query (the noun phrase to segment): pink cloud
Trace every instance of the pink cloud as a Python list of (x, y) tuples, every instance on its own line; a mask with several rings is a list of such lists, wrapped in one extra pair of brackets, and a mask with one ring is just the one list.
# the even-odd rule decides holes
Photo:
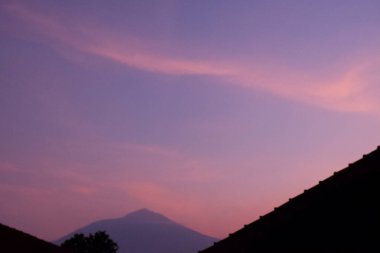
[(378, 66), (378, 62), (370, 57), (366, 59), (364, 56), (359, 63), (353, 63), (336, 72), (335, 75), (317, 76), (311, 73), (303, 73), (300, 71), (291, 69), (276, 71), (276, 67), (271, 68), (275, 74), (270, 74), (266, 70), (262, 76), (251, 76), (248, 71), (241, 72), (235, 76), (236, 82), (244, 85), (249, 88), (259, 88), (290, 99), (336, 111), (349, 112), (369, 112), (375, 113), (380, 111), (380, 104), (377, 99), (373, 96), (376, 85), (376, 80), (368, 80), (367, 76), (374, 66)]
[(140, 45), (145, 43), (135, 38), (116, 36), (97, 28), (78, 22), (76, 26), (67, 26), (63, 21), (32, 10), (25, 5), (17, 4), (11, 4), (6, 6), (10, 14), (24, 21), (28, 27), (42, 35), (40, 39), (61, 51), (64, 46), (84, 53), (94, 55), (135, 68), (151, 72), (170, 75), (206, 75), (218, 77), (225, 83), (252, 89), (261, 89), (270, 93), (292, 100), (325, 108), (332, 110), (350, 112), (378, 112), (379, 104), (372, 94), (372, 89), (379, 79), (367, 80), (368, 73), (374, 66), (378, 66), (377, 56), (363, 57), (349, 64), (345, 63), (342, 68), (336, 70), (335, 75), (327, 74), (322, 77), (320, 72), (316, 73), (306, 73), (301, 70), (284, 68), (283, 66), (275, 66), (266, 67), (257, 62), (232, 62), (228, 59), (216, 62), (208, 59), (195, 60), (175, 57), (169, 53), (153, 52)]
[(361, 112), (378, 112), (378, 110), (380, 105), (378, 101), (373, 95), (377, 91), (373, 91), (374, 85), (374, 80), (368, 80), (369, 73), (373, 68), (374, 66), (378, 66), (378, 62), (371, 57), (366, 59), (363, 59), (358, 63), (352, 65), (343, 72), (339, 76), (320, 85), (314, 89), (310, 95), (316, 100), (323, 102), (328, 106), (342, 111)]
[(16, 165), (9, 162), (0, 162), (0, 173), (12, 173), (19, 172), (20, 170)]
[(129, 43), (119, 43), (117, 40), (110, 43), (99, 43), (99, 45), (95, 47), (89, 47), (84, 49), (85, 51), (129, 66), (148, 71), (159, 73), (177, 75), (211, 75), (220, 76), (233, 74), (233, 70), (218, 64), (206, 61), (197, 61), (182, 59), (177, 59), (166, 56), (162, 56), (140, 51), (139, 49), (126, 46)]
[(94, 187), (85, 186), (79, 185), (75, 185), (77, 186), (72, 187), (72, 190), (77, 193), (84, 195), (93, 195), (99, 191), (99, 189)]

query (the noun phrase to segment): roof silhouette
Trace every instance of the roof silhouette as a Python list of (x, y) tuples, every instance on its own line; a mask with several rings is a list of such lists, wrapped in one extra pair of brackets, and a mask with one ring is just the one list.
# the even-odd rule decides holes
[(277, 252), (380, 252), (380, 235), (379, 230), (380, 226), (380, 145), (377, 149), (366, 155), (361, 159), (351, 164), (347, 167), (335, 173), (315, 186), (309, 189), (263, 216), (208, 248), (198, 252), (205, 253), (242, 253), (250, 252), (254, 253)]
[(63, 249), (49, 242), (45, 241), (23, 232), (0, 223), (0, 252), (9, 253), (24, 253), (28, 252), (33, 253), (69, 253), (69, 251)]

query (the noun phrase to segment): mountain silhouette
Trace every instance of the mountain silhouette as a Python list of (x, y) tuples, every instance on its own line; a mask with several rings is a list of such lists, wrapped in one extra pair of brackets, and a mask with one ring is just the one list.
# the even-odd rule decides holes
[(109, 219), (98, 221), (83, 227), (55, 241), (58, 245), (71, 237), (76, 233), (82, 233), (86, 235), (101, 230), (107, 232), (112, 240), (118, 243), (119, 247), (119, 253), (194, 253), (201, 249), (211, 245), (219, 239), (204, 235), (177, 223), (162, 215), (151, 211), (147, 209), (142, 209), (131, 213), (123, 217), (114, 219)]

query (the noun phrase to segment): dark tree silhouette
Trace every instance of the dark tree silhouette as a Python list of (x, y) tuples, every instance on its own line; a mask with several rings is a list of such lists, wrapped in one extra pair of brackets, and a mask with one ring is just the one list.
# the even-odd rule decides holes
[(76, 234), (71, 238), (64, 241), (61, 245), (62, 248), (67, 249), (75, 253), (116, 253), (118, 249), (117, 243), (112, 240), (105, 231), (99, 231), (94, 234), (89, 234), (89, 236), (85, 236), (82, 234)]

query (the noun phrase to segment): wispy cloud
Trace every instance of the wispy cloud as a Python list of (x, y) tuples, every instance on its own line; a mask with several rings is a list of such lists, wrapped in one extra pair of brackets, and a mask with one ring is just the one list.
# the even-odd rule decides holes
[(15, 165), (9, 162), (1, 162), (0, 160), (0, 173), (15, 173), (20, 171), (20, 169)]
[(24, 5), (18, 4), (9, 4), (5, 6), (8, 12), (19, 19), (24, 21), (24, 24), (41, 35), (40, 39), (56, 48), (68, 47), (84, 53), (94, 55), (132, 67), (146, 71), (170, 75), (205, 75), (218, 77), (225, 83), (252, 89), (260, 89), (285, 98), (337, 111), (354, 112), (378, 112), (379, 103), (372, 95), (373, 81), (365, 79), (369, 70), (378, 65), (377, 56), (358, 59), (358, 61), (343, 67), (334, 74), (322, 77), (317, 74), (307, 74), (300, 70), (273, 66), (269, 68), (262, 66), (258, 63), (242, 62), (232, 62), (227, 59), (223, 61), (216, 62), (208, 59), (197, 60), (175, 57), (168, 53), (148, 51), (139, 45), (142, 41), (125, 37), (119, 37), (91, 26), (78, 23), (75, 27), (66, 25), (65, 22), (33, 10)]
[(96, 55), (133, 67), (144, 70), (158, 73), (178, 75), (213, 75), (218, 76), (229, 75), (233, 75), (234, 73), (233, 69), (214, 63), (205, 61), (196, 61), (171, 58), (167, 56), (160, 56), (143, 52), (138, 49), (132, 49), (125, 45), (129, 43), (120, 43), (119, 41), (115, 41), (110, 43), (110, 42), (101, 43), (97, 46), (83, 48), (83, 50)]

